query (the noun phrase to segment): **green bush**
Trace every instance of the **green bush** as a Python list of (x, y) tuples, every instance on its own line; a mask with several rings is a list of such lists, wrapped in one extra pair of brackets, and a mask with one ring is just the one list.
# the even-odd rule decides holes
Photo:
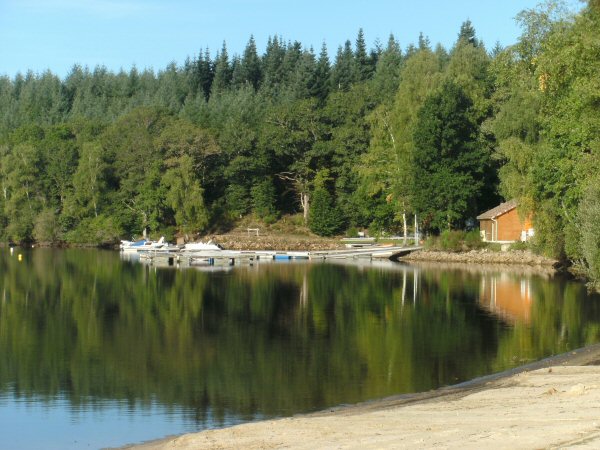
[(467, 249), (480, 249), (485, 247), (485, 243), (482, 241), (481, 236), (479, 229), (475, 229), (466, 233), (464, 239), (464, 244)]
[(116, 224), (112, 217), (100, 215), (97, 217), (83, 219), (75, 229), (66, 234), (66, 241), (70, 243), (81, 244), (111, 244), (119, 242), (120, 238), (123, 234), (123, 230)]
[(497, 243), (487, 243), (485, 247), (488, 250), (495, 252), (500, 252), (502, 249), (502, 245)]
[(33, 237), (37, 242), (52, 243), (56, 242), (58, 240), (59, 230), (59, 225), (56, 214), (50, 209), (45, 209), (36, 217), (33, 230)]
[(438, 236), (431, 236), (426, 239), (424, 243), (425, 250), (438, 250), (452, 252), (457, 252), (484, 248), (486, 245), (481, 239), (479, 230), (473, 230), (469, 232), (458, 230), (445, 230)]
[(343, 221), (340, 211), (334, 205), (331, 196), (327, 190), (323, 188), (318, 188), (313, 192), (312, 199), (312, 205), (309, 211), (309, 227), (312, 232), (321, 236), (332, 236), (339, 232)]
[(463, 250), (463, 244), (465, 237), (465, 232), (461, 231), (451, 230), (445, 230), (440, 234), (439, 239), (439, 246), (441, 250), (453, 252), (458, 252)]
[(523, 251), (530, 250), (531, 248), (531, 244), (526, 242), (516, 242), (512, 244), (511, 243), (510, 250), (513, 251)]
[(350, 238), (354, 238), (358, 237), (358, 229), (354, 226), (350, 226), (346, 231), (346, 237)]
[(578, 221), (581, 227), (581, 252), (585, 261), (587, 274), (593, 283), (597, 286), (600, 284), (600, 235), (599, 231), (600, 217), (600, 180), (597, 180), (590, 184), (584, 192), (582, 200), (579, 206), (578, 217)]
[(437, 236), (430, 236), (425, 239), (425, 240), (423, 245), (426, 250), (438, 250), (440, 249)]
[(33, 241), (34, 220), (32, 212), (25, 208), (19, 216), (10, 218), (6, 231), (7, 236), (10, 241), (19, 243), (20, 242), (29, 242)]
[(165, 237), (166, 242), (173, 243), (174, 243), (176, 239), (175, 236), (177, 233), (177, 228), (174, 226), (167, 226), (158, 230), (155, 237), (157, 238), (157, 239), (161, 237)]

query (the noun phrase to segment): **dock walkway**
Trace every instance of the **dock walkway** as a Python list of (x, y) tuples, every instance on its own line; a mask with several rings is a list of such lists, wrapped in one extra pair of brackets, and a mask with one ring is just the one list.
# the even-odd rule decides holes
[(140, 251), (140, 259), (147, 263), (172, 266), (177, 265), (191, 266), (196, 265), (216, 265), (220, 266), (242, 264), (251, 264), (257, 260), (316, 260), (339, 259), (388, 259), (395, 260), (399, 257), (420, 249), (423, 246), (380, 246), (374, 245), (369, 247), (351, 248), (340, 250), (316, 251), (240, 251), (234, 250), (210, 251), (187, 251), (172, 249), (166, 250), (152, 250)]

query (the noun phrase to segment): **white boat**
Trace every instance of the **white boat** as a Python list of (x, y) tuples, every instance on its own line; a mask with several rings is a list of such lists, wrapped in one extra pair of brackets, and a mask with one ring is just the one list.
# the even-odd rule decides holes
[(165, 237), (161, 237), (158, 241), (154, 241), (143, 239), (136, 241), (132, 241), (122, 240), (120, 246), (121, 251), (131, 253), (143, 251), (154, 250), (161, 249), (169, 245), (165, 241)]
[(193, 252), (206, 251), (221, 251), (222, 247), (217, 244), (213, 243), (210, 239), (208, 242), (200, 242), (186, 243), (183, 247), (183, 251)]
[(137, 248), (142, 248), (148, 242), (146, 239), (142, 239), (137, 241), (121, 240), (120, 245), (120, 250), (126, 252), (137, 252)]

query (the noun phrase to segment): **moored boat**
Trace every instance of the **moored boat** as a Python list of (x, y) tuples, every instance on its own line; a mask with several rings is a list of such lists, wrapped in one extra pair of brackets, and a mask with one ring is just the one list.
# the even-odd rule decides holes
[(161, 237), (158, 241), (154, 241), (143, 239), (136, 241), (132, 241), (122, 240), (120, 246), (120, 250), (123, 252), (136, 252), (162, 249), (168, 245), (165, 241), (165, 237)]
[(206, 251), (221, 251), (222, 249), (221, 245), (215, 244), (211, 239), (207, 242), (198, 242), (186, 243), (183, 247), (183, 251), (193, 252)]

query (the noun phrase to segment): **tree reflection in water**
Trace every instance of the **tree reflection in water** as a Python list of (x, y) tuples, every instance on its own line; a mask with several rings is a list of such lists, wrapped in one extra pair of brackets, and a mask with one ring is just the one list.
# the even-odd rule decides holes
[(401, 393), (422, 391), (480, 376), (598, 341), (600, 336), (598, 297), (588, 296), (583, 285), (558, 278), (504, 271), (494, 268), (464, 268), (391, 264), (261, 263), (224, 272), (154, 268), (121, 260), (115, 252), (88, 250), (36, 250), (25, 253), (22, 263), (5, 251), (0, 258), (0, 389), (4, 395), (26, 396), (50, 403), (59, 396), (66, 397), (74, 409), (101, 407), (103, 400), (125, 400), (135, 409), (154, 402), (177, 409), (200, 424), (233, 415), (241, 420), (291, 414)]

